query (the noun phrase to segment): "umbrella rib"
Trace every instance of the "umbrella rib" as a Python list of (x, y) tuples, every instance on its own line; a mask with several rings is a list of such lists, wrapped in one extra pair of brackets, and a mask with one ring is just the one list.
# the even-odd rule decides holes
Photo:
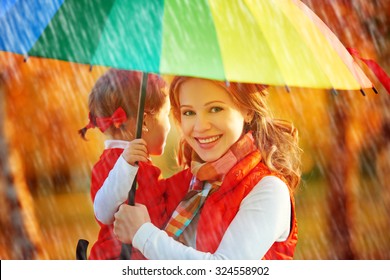
[(322, 20), (319, 16), (312, 11), (307, 5), (300, 1), (292, 0), (296, 5), (302, 12), (307, 13), (307, 15), (320, 30), (324, 28), (324, 35), (326, 40), (331, 44), (335, 44), (334, 49), (339, 54), (341, 59), (345, 65), (351, 72), (352, 76), (357, 80), (361, 87), (361, 88), (365, 87), (369, 88), (374, 86), (371, 81), (361, 69), (361, 68), (356, 65), (353, 57), (350, 53), (348, 49), (344, 46), (340, 40), (332, 31)]
[[(219, 37), (220, 36), (216, 27), (215, 22), (216, 21), (212, 20), (212, 25), (214, 29), (214, 33), (216, 34), (217, 38), (218, 48), (218, 52), (221, 64), (222, 64), (224, 79), (226, 81), (228, 80), (226, 75), (227, 71), (227, 69), (224, 63), (222, 54), (220, 44), (221, 41)], [(211, 7), (209, 2), (210, 0), (206, 2), (207, 4), (209, 14), (211, 18), (214, 18), (213, 15)]]
[[(291, 23), (291, 27), (292, 25), (294, 29), (295, 30), (299, 33), (296, 27), (293, 23), (291, 19), (285, 12), (283, 9), (280, 9), (283, 14), (284, 18)], [(306, 48), (309, 49), (314, 58), (316, 63), (319, 67), (319, 69), (323, 69), (322, 65), (319, 62), (316, 54), (310, 47)], [(322, 71), (324, 75), (327, 79), (332, 88), (329, 89), (335, 90), (335, 88), (329, 76), (326, 72), (327, 71)], [(313, 27), (320, 32), (318, 32), (319, 36), (323, 36), (325, 37), (322, 33), (317, 27), (314, 23), (312, 23)], [(324, 39), (328, 42), (328, 40)], [(333, 45), (331, 48), (333, 49)], [(331, 46), (330, 43), (329, 46)], [(274, 1), (277, 2), (279, 1)]]
[[(98, 49), (99, 49), (100, 44), (102, 36), (103, 35), (105, 30), (107, 27), (106, 23), (110, 17), (111, 12), (112, 13), (114, 5), (115, 5), (116, 1), (113, 1), (112, 7), (111, 5), (109, 12), (106, 15), (106, 17), (104, 21), (103, 27), (100, 34), (99, 33), (99, 38), (97, 41), (96, 47), (94, 49), (91, 53), (91, 56), (89, 60), (89, 64), (91, 67), (92, 69), (94, 59)], [(105, 65), (103, 66), (107, 66), (109, 65)]]
[[(328, 75), (323, 69), (323, 68), (317, 59), (317, 57), (313, 51), (310, 47), (307, 47), (308, 51), (310, 51), (310, 53), (315, 60), (310, 62), (312, 63), (316, 63), (317, 67), (321, 72), (324, 77), (327, 81), (327, 84), (330, 84), (329, 88), (333, 88), (334, 87), (332, 82)], [(289, 27), (290, 25), (295, 30), (297, 34), (300, 34), (295, 25), (290, 18), (281, 7), (278, 11), (281, 11), (281, 16), (290, 23)], [(284, 74), (283, 69), (280, 65), (279, 59), (277, 57), (277, 53), (275, 53), (275, 48), (274, 50), (271, 46), (270, 48), (271, 52), (272, 53), (277, 65), (279, 66), (279, 69), (281, 69), (281, 73)], [(254, 17), (259, 27), (259, 29), (263, 31), (263, 34), (267, 34), (263, 30), (263, 27), (259, 22), (256, 17)], [(292, 85), (285, 79), (285, 75), (282, 76), (285, 81), (285, 85)], [(280, 5), (276, 1), (272, 1), (275, 5)], [(268, 42), (268, 39), (266, 43), (270, 46)], [(316, 87), (314, 86), (306, 86), (309, 87)], [(298, 86), (293, 84), (292, 86)], [(245, 2), (249, 1), (250, 0), (246, 0)], [(312, 25), (317, 29), (316, 26)], [(321, 32), (318, 33), (322, 34)], [(300, 37), (303, 38), (303, 36)], [(308, 46), (308, 44), (305, 45)]]
[[(286, 89), (289, 93), (289, 88), (287, 84), (286, 80), (283, 74), (282, 67), (280, 65), (276, 55), (270, 46), (267, 39), (263, 41), (268, 45), (268, 49), (270, 50), (270, 54), (271, 53), (276, 65), (277, 65), (279, 72), (282, 73), (281, 77), (282, 77), (283, 80), (286, 87)], [(264, 37), (265, 38), (267, 37), (265, 36), (264, 36), (265, 32), (264, 34), (262, 27), (261, 26), (256, 19), (256, 17), (252, 11), (251, 7), (249, 6), (247, 2), (249, 0), (246, 0), (242, 2), (247, 8), (253, 17), (254, 20), (261, 31)]]

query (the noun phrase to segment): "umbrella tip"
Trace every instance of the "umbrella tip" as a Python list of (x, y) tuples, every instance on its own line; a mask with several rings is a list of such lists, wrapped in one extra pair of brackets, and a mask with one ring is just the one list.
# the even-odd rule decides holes
[(375, 94), (379, 94), (378, 93), (377, 89), (373, 86), (372, 89), (373, 90)]
[(332, 88), (331, 91), (332, 94), (336, 96), (338, 95), (338, 91), (336, 89)]
[(26, 63), (29, 57), (28, 54), (25, 54), (23, 60), (25, 63)]
[(93, 65), (90, 65), (89, 70), (89, 72), (92, 72), (93, 69)]
[(225, 83), (226, 87), (230, 87), (230, 82), (227, 80), (225, 80)]
[(367, 96), (366, 95), (363, 89), (361, 87), (360, 91), (363, 96)]
[(290, 94), (290, 89), (287, 84), (286, 86), (285, 84), (285, 88), (288, 94), (289, 92)]

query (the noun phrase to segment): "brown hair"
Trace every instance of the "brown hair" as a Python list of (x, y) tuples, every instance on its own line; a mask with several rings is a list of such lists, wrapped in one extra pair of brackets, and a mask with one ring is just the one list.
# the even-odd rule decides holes
[[(256, 145), (260, 151), (263, 159), (262, 160), (272, 171), (276, 172), (285, 178), (289, 186), (291, 191), (294, 191), (300, 182), (301, 170), (301, 150), (298, 145), (298, 131), (291, 123), (284, 120), (273, 118), (265, 101), (266, 94), (264, 85), (230, 82), (230, 84), (223, 82), (210, 80), (210, 81), (226, 90), (231, 96), (235, 104), (240, 108), (249, 110), (255, 114), (250, 124), (244, 126), (244, 133), (252, 130)], [(178, 76), (173, 79), (171, 84), (169, 93), (172, 111), (175, 119), (179, 124), (181, 118), (180, 109), (179, 94), (180, 88), (183, 83), (192, 78), (186, 77)], [(178, 156), (179, 163), (184, 166), (189, 166), (191, 160), (192, 148), (182, 138)]]
[[(89, 100), (88, 105), (90, 113), (90, 122), (96, 126), (96, 117), (110, 117), (120, 107), (124, 110), (128, 119), (135, 119), (137, 116), (139, 96), (142, 74), (141, 72), (122, 70), (111, 68), (97, 80), (89, 96)], [(167, 95), (166, 90), (167, 87), (165, 81), (157, 75), (153, 74), (148, 74), (148, 80), (145, 101), (144, 113), (155, 114), (163, 107)], [(80, 135), (84, 138), (88, 128), (86, 127), (79, 130)], [(111, 126), (107, 131), (111, 134), (116, 127)]]

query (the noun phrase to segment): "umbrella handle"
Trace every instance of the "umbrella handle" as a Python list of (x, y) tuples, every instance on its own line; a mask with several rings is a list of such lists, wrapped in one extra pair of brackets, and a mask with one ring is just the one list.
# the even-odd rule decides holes
[[(127, 260), (131, 259), (132, 245), (130, 244), (125, 244), (123, 243), (121, 248), (120, 257), (121, 260)], [(136, 176), (133, 182), (132, 187), (129, 192), (128, 195), (128, 205), (130, 205), (134, 206), (135, 204), (136, 183)]]
[[(141, 83), (139, 99), (138, 108), (137, 122), (136, 133), (136, 137), (137, 139), (141, 138), (142, 134), (143, 117), (144, 113), (144, 109), (146, 94), (148, 75), (148, 73), (143, 72), (142, 75), (142, 79)], [(120, 259), (123, 260), (127, 260), (131, 258), (132, 245), (128, 244), (122, 244), (121, 252), (120, 255)], [(128, 194), (128, 205), (134, 206), (135, 204), (136, 184), (137, 178), (135, 177), (131, 188)]]
[(87, 250), (89, 242), (87, 240), (83, 239), (79, 239), (78, 244), (77, 242), (76, 253), (76, 259), (79, 260), (87, 260)]

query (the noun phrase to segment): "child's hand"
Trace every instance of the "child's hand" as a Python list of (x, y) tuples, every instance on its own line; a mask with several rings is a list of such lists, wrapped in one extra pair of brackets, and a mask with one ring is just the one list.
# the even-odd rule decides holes
[(148, 150), (147, 152), (146, 142), (142, 139), (136, 139), (132, 141), (131, 141), (124, 150), (122, 154), (123, 158), (130, 164), (134, 166), (136, 162), (147, 162), (149, 157)]
[(126, 204), (122, 204), (119, 208), (118, 212), (114, 215), (115, 219), (114, 224), (113, 222), (114, 228), (114, 233), (118, 240), (126, 244), (130, 244), (139, 228), (145, 223), (150, 222), (150, 218), (146, 206), (141, 204), (136, 204), (135, 206), (131, 206)]

